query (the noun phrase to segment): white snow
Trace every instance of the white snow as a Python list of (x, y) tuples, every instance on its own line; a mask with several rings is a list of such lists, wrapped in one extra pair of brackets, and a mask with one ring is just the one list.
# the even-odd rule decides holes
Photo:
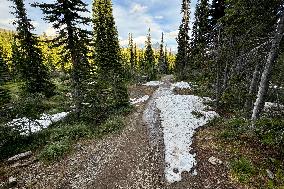
[(163, 82), (159, 81), (152, 81), (148, 82), (142, 85), (147, 86), (159, 86), (163, 84)]
[[(206, 124), (210, 120), (219, 115), (213, 111), (205, 111), (209, 108), (203, 103), (211, 99), (207, 98), (203, 98), (191, 95), (173, 95), (173, 87), (169, 84), (166, 86), (160, 86), (154, 94), (152, 99), (149, 103), (147, 108), (144, 113), (144, 119), (150, 128), (150, 131), (155, 130), (153, 127), (157, 127), (157, 113), (156, 109), (160, 109), (160, 118), (163, 131), (163, 136), (165, 147), (165, 161), (166, 165), (165, 170), (165, 174), (166, 180), (170, 183), (181, 181), (181, 173), (185, 171), (188, 172), (192, 172), (193, 175), (198, 175), (194, 167), (196, 165), (195, 154), (190, 152), (194, 133), (197, 128)], [(192, 112), (198, 112), (202, 114), (202, 117), (196, 117)], [(180, 86), (184, 86), (184, 82), (183, 84)]]
[(60, 112), (62, 113), (52, 114), (54, 115), (42, 114), (42, 115), (39, 119), (35, 120), (30, 120), (27, 118), (26, 117), (12, 120), (11, 122), (7, 123), (7, 126), (14, 127), (18, 128), (21, 132), (22, 135), (29, 135), (31, 130), (31, 133), (35, 133), (51, 125), (51, 124), (59, 121), (66, 117), (68, 114), (68, 112)]
[(278, 108), (278, 107), (282, 109), (284, 108), (284, 105), (270, 102), (265, 102), (264, 109), (266, 111), (272, 108), (273, 109), (274, 108)]
[(191, 87), (189, 83), (187, 82), (182, 82), (184, 81), (180, 82), (179, 82), (172, 84), (171, 89), (177, 88), (182, 89), (190, 89)]
[(150, 96), (146, 95), (140, 98), (138, 98), (130, 99), (130, 103), (133, 105), (145, 102), (146, 101), (150, 98), (148, 97)]
[[(203, 103), (203, 99), (197, 96), (189, 95), (168, 95), (160, 98), (156, 100), (157, 106), (161, 113), (160, 117), (161, 117), (164, 136), (165, 150), (165, 160), (166, 164), (165, 173), (167, 181), (171, 183), (181, 180), (181, 173), (184, 171), (190, 172), (195, 165), (196, 165), (195, 154), (190, 153), (192, 141), (193, 136), (197, 128), (206, 124), (210, 120), (217, 116), (217, 113), (212, 111), (205, 111), (206, 107)], [(198, 118), (192, 114), (193, 111), (200, 112), (204, 117)]]

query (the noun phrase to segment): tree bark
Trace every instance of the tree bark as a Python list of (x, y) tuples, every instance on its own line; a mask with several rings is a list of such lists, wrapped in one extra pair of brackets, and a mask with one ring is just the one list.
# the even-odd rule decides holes
[(270, 79), (271, 71), (276, 60), (279, 52), (279, 48), (281, 40), (282, 40), (284, 27), (284, 15), (283, 12), (278, 23), (277, 29), (274, 38), (272, 42), (272, 46), (263, 72), (262, 75), (260, 83), (257, 98), (254, 107), (252, 115), (252, 121), (253, 125), (251, 126), (254, 126), (256, 120), (258, 119), (261, 112), (263, 108), (265, 98), (268, 88), (269, 81)]

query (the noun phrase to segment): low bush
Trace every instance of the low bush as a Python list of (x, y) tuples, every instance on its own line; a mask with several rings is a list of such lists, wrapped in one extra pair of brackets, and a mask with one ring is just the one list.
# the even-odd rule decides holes
[(63, 140), (59, 141), (53, 142), (45, 146), (43, 150), (41, 151), (39, 155), (39, 159), (42, 160), (46, 162), (50, 162), (56, 160), (57, 160), (67, 153), (71, 148), (71, 142), (68, 140)]

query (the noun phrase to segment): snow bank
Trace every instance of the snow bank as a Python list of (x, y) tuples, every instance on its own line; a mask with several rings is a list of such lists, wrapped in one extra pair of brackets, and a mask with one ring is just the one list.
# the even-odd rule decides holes
[[(161, 123), (163, 128), (165, 148), (165, 159), (166, 165), (165, 172), (166, 180), (171, 183), (181, 180), (181, 173), (184, 171), (190, 172), (195, 165), (196, 165), (195, 154), (190, 153), (193, 135), (194, 135), (195, 129), (206, 124), (210, 120), (217, 116), (217, 113), (212, 111), (205, 111), (206, 107), (203, 102), (203, 99), (199, 97), (191, 95), (169, 95), (167, 96), (163, 96), (156, 100), (157, 107), (161, 112)], [(198, 118), (191, 112), (199, 112), (204, 115), (202, 117)]]
[(24, 118), (15, 119), (8, 123), (7, 122), (7, 126), (19, 128), (19, 131), (20, 129), (22, 135), (29, 135), (30, 133), (29, 128), (33, 134), (34, 133), (35, 133), (51, 125), (51, 124), (59, 121), (66, 117), (68, 114), (68, 112), (60, 112), (62, 113), (52, 114), (54, 115), (42, 114), (42, 116), (37, 120), (29, 120), (29, 119), (24, 117)]
[(146, 95), (140, 98), (138, 98), (130, 99), (130, 102), (132, 105), (141, 103), (146, 101), (150, 98), (148, 97), (150, 96)]
[(148, 82), (142, 85), (147, 86), (159, 86), (163, 84), (163, 82), (159, 81), (152, 81)]
[(181, 81), (183, 82), (179, 82), (172, 84), (171, 89), (177, 88), (182, 89), (190, 89), (191, 87), (189, 83), (185, 82)]

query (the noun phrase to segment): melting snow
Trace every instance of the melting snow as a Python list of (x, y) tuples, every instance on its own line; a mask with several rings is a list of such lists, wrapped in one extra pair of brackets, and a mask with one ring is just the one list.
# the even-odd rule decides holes
[(159, 86), (163, 84), (163, 82), (159, 81), (149, 81), (151, 82), (146, 82), (148, 83), (142, 85), (146, 86)]
[(44, 114), (37, 120), (30, 120), (27, 118), (26, 117), (12, 120), (12, 121), (6, 124), (9, 126), (19, 128), (19, 129), (22, 133), (20, 134), (25, 135), (29, 135), (30, 133), (29, 128), (33, 134), (34, 133), (35, 133), (51, 125), (51, 124), (59, 121), (66, 117), (68, 114), (68, 112), (63, 112), (52, 115)]
[[(173, 89), (173, 84), (170, 88), (169, 84), (168, 86), (161, 86), (157, 89), (144, 113), (144, 119), (149, 126), (151, 132), (157, 123), (157, 111), (154, 111), (158, 108), (160, 111), (161, 125), (162, 125), (165, 148), (165, 164), (166, 162), (165, 172), (166, 180), (171, 183), (180, 181), (182, 172), (186, 171), (188, 172), (193, 171), (193, 175), (197, 174), (196, 170), (192, 170), (196, 164), (195, 156), (196, 155), (190, 152), (194, 133), (197, 128), (206, 124), (210, 120), (219, 115), (213, 111), (205, 111), (208, 107), (203, 103), (211, 99), (207, 98), (203, 98), (191, 95), (174, 95), (172, 91)], [(203, 116), (199, 117), (195, 116), (193, 112), (200, 112)], [(175, 84), (175, 85), (184, 87), (189, 86), (182, 82), (179, 84)]]
[(148, 100), (150, 98), (148, 97), (150, 96), (146, 95), (140, 98), (138, 98), (130, 99), (130, 102), (132, 105), (144, 102)]
[(191, 87), (189, 83), (185, 82), (181, 81), (183, 82), (179, 82), (172, 84), (171, 90), (172, 89), (176, 88), (185, 89), (190, 89)]

